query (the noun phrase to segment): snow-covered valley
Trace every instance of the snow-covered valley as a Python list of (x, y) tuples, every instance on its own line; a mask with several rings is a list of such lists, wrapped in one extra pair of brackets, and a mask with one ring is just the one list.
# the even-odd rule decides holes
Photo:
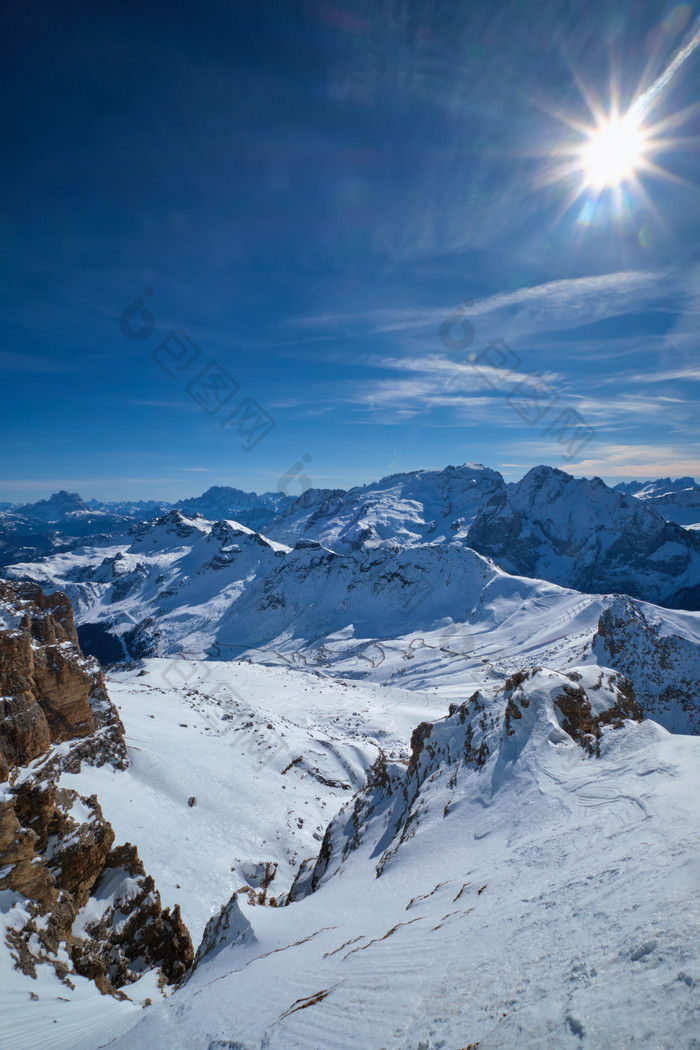
[[(379, 484), (374, 494), (309, 496), (281, 506), (279, 530), (264, 535), (231, 519), (214, 521), (176, 509), (137, 524), (131, 532), (11, 565), (5, 572), (23, 599), (0, 601), (5, 713), (0, 748), (10, 766), (0, 803), (27, 820), (26, 790), (38, 792), (48, 769), (57, 803), (64, 808), (35, 845), (60, 886), (71, 874), (76, 913), (71, 932), (56, 950), (18, 885), (31, 885), (11, 819), (0, 831), (13, 860), (0, 870), (2, 1010), (0, 1044), (14, 1050), (123, 1048), (205, 1050), (476, 1050), (571, 1046), (697, 1048), (700, 1016), (698, 791), (700, 787), (700, 612), (652, 603), (659, 591), (693, 593), (694, 539), (671, 557), (653, 555), (668, 542), (664, 519), (635, 495), (532, 472), (528, 486), (502, 488), (493, 473), (471, 466)], [(61, 590), (71, 599), (82, 645), (107, 648), (104, 684), (115, 712), (106, 723), (100, 692), (90, 699), (102, 741), (121, 719), (124, 751), (97, 752), (48, 721), (53, 736), (19, 760), (11, 721), (28, 682), (42, 701), (35, 671), (18, 678), (9, 661), (26, 632), (26, 594), (42, 594), (33, 601), (65, 611)], [(78, 887), (71, 851), (95, 822), (93, 797), (115, 843), (134, 844), (151, 884), (120, 863), (127, 846), (113, 849), (91, 890)], [(121, 940), (142, 886), (155, 885), (167, 935), (147, 963)], [(126, 982), (102, 995), (85, 961), (103, 914), (129, 969)], [(180, 912), (197, 954), (180, 950), (187, 972), (166, 984), (171, 916)], [(52, 635), (37, 610), (31, 650), (62, 680)], [(591, 592), (554, 580), (568, 563), (591, 580)], [(599, 588), (605, 575), (636, 580), (636, 597)], [(491, 544), (508, 546), (496, 560), (469, 545), (472, 525)], [(544, 485), (564, 516), (546, 521), (537, 505)], [(524, 576), (502, 565), (536, 553)]]
[[(699, 916), (695, 900), (700, 864), (697, 819), (700, 761), (699, 738), (670, 734), (653, 721), (619, 718), (619, 728), (602, 724), (596, 753), (585, 733), (577, 742), (554, 698), (584, 686), (594, 713), (615, 706), (617, 675), (591, 664), (561, 673), (543, 669), (517, 685), (486, 679), (477, 696), (475, 682), (462, 672), (463, 702), (445, 700), (458, 692), (455, 678), (443, 689), (437, 660), (433, 685), (420, 691), (320, 679), (308, 670), (225, 664), (211, 677), (204, 662), (180, 666), (188, 683), (171, 687), (168, 661), (151, 660), (140, 670), (111, 675), (107, 683), (125, 724), (130, 766), (126, 771), (87, 768), (62, 782), (98, 797), (119, 838), (135, 841), (167, 904), (179, 902), (195, 941), (237, 888), (247, 887), (228, 908), (231, 927), (182, 988), (162, 998), (145, 979), (106, 1011), (99, 991), (39, 984), (39, 1002), (27, 1002), (27, 982), (16, 987), (2, 1045), (21, 1047), (184, 1047), (377, 1048), (624, 1046), (693, 1047), (700, 1016)], [(316, 891), (285, 906), (283, 900), (300, 862), (321, 853)], [(381, 747), (388, 759), (372, 770), (368, 787), (354, 795)], [(263, 895), (264, 871), (278, 870)], [(435, 723), (412, 738), (412, 726)]]

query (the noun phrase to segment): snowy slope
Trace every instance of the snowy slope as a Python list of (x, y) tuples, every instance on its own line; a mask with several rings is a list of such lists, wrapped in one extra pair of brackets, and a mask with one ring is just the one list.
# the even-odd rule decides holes
[(477, 516), (469, 532), (469, 546), (493, 558), (508, 571), (550, 580), (564, 586), (603, 593), (620, 592), (670, 607), (697, 609), (700, 605), (700, 543), (696, 535), (664, 519), (648, 502), (608, 488), (600, 479), (578, 479), (551, 467), (536, 467), (518, 483), (506, 486)]
[[(620, 685), (597, 664), (616, 666), (631, 645), (633, 670), (644, 680), (660, 656), (649, 635), (674, 643), (664, 654), (666, 681), (697, 660), (697, 647), (677, 650), (676, 638), (693, 643), (698, 616), (644, 607), (644, 629), (621, 635), (620, 599), (602, 599), (506, 576), (491, 567), (474, 624), (451, 622), (385, 643), (340, 639), (324, 665), (313, 648), (249, 656), (281, 666), (158, 658), (110, 676), (107, 684), (125, 725), (130, 769), (86, 769), (61, 783), (98, 798), (119, 839), (135, 841), (168, 906), (178, 902), (196, 941), (235, 889), (247, 885), (239, 904), (253, 926), (253, 938), (229, 937), (171, 1000), (175, 1014), (151, 1006), (144, 1035), (129, 1031), (124, 1047), (307, 1047), (446, 1047), (575, 1046), (582, 1031), (592, 1046), (622, 1045), (632, 1015), (641, 1017), (636, 1045), (684, 1047), (694, 992), (699, 977), (686, 872), (700, 861), (694, 841), (697, 738), (672, 737), (653, 723), (601, 733), (599, 759), (563, 732), (564, 716), (552, 699), (583, 682), (595, 715), (616, 705)], [(9, 1047), (91, 1050), (143, 1017), (129, 1001), (105, 1011), (82, 985), (69, 993), (42, 977), (39, 1005), (28, 1000), (27, 986), (13, 976)], [(284, 898), (302, 862), (318, 855), (330, 820), (328, 864), (318, 867), (318, 892), (283, 909), (248, 902)], [(506, 678), (519, 667), (547, 667), (512, 691), (521, 717), (508, 716), (517, 737), (504, 736)], [(443, 717), (452, 702), (454, 715), (412, 735), (422, 746), (406, 780), (413, 727)], [(354, 797), (381, 748), (388, 762), (377, 766), (370, 787)], [(659, 1026), (661, 995), (673, 997), (673, 1022)], [(674, 923), (657, 925), (655, 900), (674, 915)], [(134, 987), (136, 1002), (160, 996)], [(314, 865), (305, 864), (299, 886), (307, 885)], [(412, 809), (404, 812), (404, 787)]]
[(316, 892), (285, 908), (249, 907), (240, 896), (237, 902), (254, 933), (203, 958), (187, 984), (165, 1004), (151, 1008), (128, 1034), (110, 1046), (157, 1050), (173, 1047), (314, 1050), (457, 1048), (667, 1047), (676, 1050), (696, 1046), (700, 1020), (700, 944), (694, 896), (700, 853), (695, 831), (700, 744), (697, 738), (672, 737), (652, 722), (624, 721), (635, 710), (624, 683), (613, 674), (581, 668), (566, 676), (546, 671), (507, 683), (504, 691), (478, 694), (443, 720), (415, 731), (410, 765), (377, 765), (371, 785), (331, 824), (317, 869)]
[(499, 473), (481, 465), (468, 463), (458, 467), (450, 466), (441, 471), (422, 470), (388, 476), (375, 483), (350, 489), (323, 492), (321, 501), (316, 490), (308, 490), (267, 529), (270, 536), (292, 545), (300, 538), (314, 539), (335, 550), (354, 550), (364, 547), (370, 549), (442, 542), (465, 536), (476, 513), (493, 495), (504, 488), (503, 478)]
[(118, 837), (138, 843), (141, 857), (156, 879), (165, 904), (181, 904), (183, 917), (197, 944), (207, 921), (249, 877), (253, 867), (278, 866), (268, 892), (272, 898), (288, 891), (301, 861), (317, 853), (326, 825), (336, 810), (364, 784), (366, 774), (381, 750), (396, 757), (404, 756), (413, 724), (440, 711), (443, 702), (419, 692), (387, 691), (371, 685), (333, 681), (289, 670), (196, 661), (153, 659), (139, 669), (108, 676), (108, 689), (124, 723), (130, 763), (127, 771), (85, 767), (78, 775), (64, 775), (61, 784), (88, 794), (95, 792)]
[[(366, 774), (381, 750), (396, 759), (407, 757), (411, 728), (418, 721), (441, 713), (442, 700), (425, 694), (328, 679), (295, 670), (179, 660), (152, 660), (133, 670), (108, 677), (108, 688), (124, 723), (129, 759), (128, 769), (84, 766), (78, 774), (63, 773), (61, 787), (96, 795), (119, 840), (135, 842), (158, 885), (164, 905), (178, 904), (197, 944), (209, 919), (218, 913), (235, 889), (248, 886), (254, 899), (278, 900), (288, 891), (302, 861), (315, 857), (330, 818), (364, 784)], [(9, 1050), (72, 1050), (88, 1032), (108, 1019), (116, 1027), (133, 1024), (145, 999), (161, 999), (154, 975), (127, 987), (128, 1000), (103, 999), (91, 982), (78, 980), (72, 989), (59, 982), (50, 966), (39, 966), (36, 980), (14, 971), (3, 936), (6, 921), (16, 923), (25, 917), (4, 898), (0, 902), (0, 982), (5, 1010), (0, 1011), (0, 1046)], [(97, 1046), (97, 1038), (88, 1037), (86, 1045)]]

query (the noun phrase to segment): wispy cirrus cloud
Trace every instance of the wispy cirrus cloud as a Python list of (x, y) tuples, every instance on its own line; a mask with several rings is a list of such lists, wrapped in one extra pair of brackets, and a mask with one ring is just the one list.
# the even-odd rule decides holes
[[(675, 277), (668, 271), (621, 271), (608, 274), (558, 280), (497, 294), (474, 302), (464, 316), (476, 327), (478, 321), (484, 337), (522, 338), (535, 333), (566, 330), (647, 309), (675, 289)], [(339, 328), (358, 329), (370, 334), (380, 334), (437, 328), (443, 323), (458, 304), (446, 304), (438, 306), (424, 307), (381, 308), (349, 313), (330, 313), (291, 319), (290, 324), (315, 329), (326, 328), (335, 336)]]
[[(648, 480), (665, 476), (677, 477), (688, 476), (700, 477), (700, 457), (680, 444), (671, 442), (665, 443), (628, 444), (620, 441), (608, 444), (597, 443), (590, 448), (593, 453), (573, 466), (562, 465), (562, 469), (576, 476), (599, 476), (610, 484), (629, 479)], [(517, 452), (521, 457), (521, 462), (514, 461), (513, 455), (493, 463), (509, 480), (518, 480), (523, 476), (528, 464), (533, 462), (556, 463), (552, 456), (552, 446), (544, 438), (534, 438), (518, 441)]]
[[(378, 369), (410, 373), (406, 375), (344, 384), (341, 400), (371, 413), (372, 421), (389, 425), (442, 411), (441, 425), (462, 425), (466, 423), (489, 422), (509, 427), (523, 425), (518, 416), (508, 412), (502, 390), (498, 389), (504, 376), (491, 366), (481, 366), (477, 369), (466, 365), (456, 366), (455, 362), (438, 355), (429, 355), (422, 358), (408, 360), (373, 358), (371, 364)], [(528, 379), (526, 374), (514, 370), (509, 373), (509, 390)], [(544, 379), (551, 384), (560, 378), (554, 373), (547, 373)]]
[(689, 365), (655, 372), (637, 373), (633, 376), (635, 381), (641, 383), (650, 383), (657, 384), (662, 382), (679, 381), (700, 381), (700, 365)]
[(680, 358), (683, 363), (680, 367), (697, 368), (698, 334), (700, 330), (700, 266), (696, 265), (682, 276), (681, 286), (685, 294), (683, 310), (676, 323), (666, 336), (665, 347), (678, 366)]
[[(515, 410), (518, 399), (528, 397), (527, 388), (534, 375), (521, 369), (508, 371), (475, 361), (459, 364), (444, 355), (430, 354), (408, 359), (376, 356), (367, 358), (365, 364), (382, 371), (404, 373), (399, 376), (345, 384), (341, 401), (369, 410), (374, 422), (392, 424), (444, 410), (444, 424), (461, 425), (468, 419), (503, 428), (523, 427), (524, 417)], [(619, 384), (591, 384), (582, 392), (575, 380), (558, 372), (546, 371), (535, 373), (552, 391), (557, 414), (568, 406), (598, 430), (612, 432), (637, 429), (652, 421), (663, 422), (672, 410), (678, 426), (689, 427), (695, 416), (695, 400), (690, 397), (636, 391), (630, 385), (621, 390)]]
[[(502, 383), (504, 371), (478, 361), (473, 364), (462, 363), (443, 354), (436, 353), (410, 358), (404, 358), (373, 356), (367, 358), (366, 364), (374, 368), (419, 373), (434, 378), (436, 382), (444, 383), (447, 379), (452, 385), (459, 383), (465, 389), (473, 389), (475, 385), (495, 380)], [(510, 383), (515, 384), (527, 378), (527, 373), (514, 369), (508, 373)], [(548, 382), (553, 383), (561, 379), (561, 372), (547, 371), (543, 376)]]
[(668, 476), (678, 477), (685, 476), (700, 477), (700, 456), (688, 450), (681, 445), (667, 444), (650, 444), (628, 445), (617, 443), (598, 447), (598, 457), (582, 460), (576, 467), (577, 474), (595, 474), (616, 479), (629, 477), (645, 480)]

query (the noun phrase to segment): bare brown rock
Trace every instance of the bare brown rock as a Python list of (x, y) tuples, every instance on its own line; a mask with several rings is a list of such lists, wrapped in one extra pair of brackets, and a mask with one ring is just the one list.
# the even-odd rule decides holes
[(71, 951), (77, 973), (97, 979), (102, 990), (121, 987), (139, 978), (143, 968), (159, 966), (167, 983), (175, 983), (188, 971), (194, 959), (194, 951), (189, 932), (182, 921), (178, 905), (172, 911), (162, 909), (160, 897), (152, 878), (146, 874), (135, 847), (129, 843), (111, 851), (95, 889), (100, 897), (108, 895), (112, 902), (105, 909), (99, 921), (86, 926), (88, 938), (74, 942)]
[[(79, 772), (82, 762), (126, 768), (128, 762), (122, 723), (107, 693), (99, 665), (84, 658), (79, 648), (70, 603), (64, 594), (45, 595), (37, 585), (0, 583), (0, 679), (0, 783), (6, 783), (0, 794), (0, 886), (25, 898), (6, 934), (16, 967), (35, 978), (37, 964), (50, 964), (60, 979), (71, 986), (70, 973), (90, 977), (102, 992), (124, 997), (119, 988), (136, 980), (145, 969), (158, 968), (165, 984), (179, 981), (193, 964), (194, 949), (178, 908), (164, 910), (152, 878), (145, 872), (135, 847), (129, 844), (114, 849), (114, 832), (94, 795), (87, 798), (57, 785), (62, 771)], [(92, 925), (80, 924), (80, 937), (73, 932), (77, 916), (91, 898)], [(69, 741), (59, 750), (53, 744)], [(65, 949), (73, 965), (65, 963)], [(94, 918), (96, 900), (100, 917)]]
[[(49, 726), (44, 713), (30, 689), (21, 689), (13, 696), (3, 696), (0, 700), (0, 751), (4, 772), (3, 781), (8, 779), (11, 766), (27, 763), (46, 751), (51, 741)], [(0, 653), (2, 664), (13, 660), (13, 653), (6, 646)]]
[(11, 890), (38, 902), (44, 908), (50, 907), (57, 899), (54, 879), (45, 863), (36, 852), (37, 836), (31, 829), (21, 824), (16, 813), (14, 797), (0, 801), (0, 868), (4, 872), (0, 877), (0, 890)]
[[(104, 818), (96, 796), (82, 797), (73, 791), (58, 789), (54, 817), (49, 827), (46, 856), (48, 865), (55, 878), (57, 887), (70, 893), (79, 909), (85, 904), (104, 867), (114, 841), (114, 832), (111, 826)], [(90, 813), (87, 819), (77, 819), (71, 814), (76, 803)]]
[(3, 769), (28, 762), (45, 752), (50, 743), (88, 735), (95, 730), (95, 720), (89, 700), (97, 670), (80, 654), (70, 603), (65, 595), (57, 594), (46, 596), (37, 585), (0, 581), (0, 603), (7, 612), (11, 626), (0, 632), (0, 740), (0, 752), (3, 757)]
[(555, 702), (564, 716), (562, 728), (579, 744), (591, 753), (599, 754), (600, 750), (599, 740), (604, 724), (619, 728), (627, 718), (641, 722), (644, 716), (641, 708), (637, 702), (633, 687), (629, 681), (620, 676), (613, 679), (616, 686), (616, 701), (609, 709), (597, 714), (593, 714), (589, 698), (581, 685), (564, 685)]

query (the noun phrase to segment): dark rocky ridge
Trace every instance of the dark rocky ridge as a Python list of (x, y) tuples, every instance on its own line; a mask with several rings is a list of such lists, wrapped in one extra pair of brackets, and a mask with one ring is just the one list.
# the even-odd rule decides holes
[(601, 664), (615, 667), (630, 679), (647, 716), (658, 722), (670, 732), (697, 735), (700, 731), (700, 650), (693, 640), (665, 630), (654, 608), (640, 604), (623, 595), (614, 595), (610, 606), (601, 616), (592, 642), (593, 650)]
[(576, 479), (555, 468), (540, 466), (532, 469), (520, 482), (503, 487), (477, 514), (468, 532), (468, 544), (483, 555), (493, 558), (507, 572), (543, 579), (588, 593), (622, 593), (666, 607), (693, 610), (700, 608), (700, 537), (665, 518), (647, 502), (606, 486), (600, 478)]
[(641, 721), (644, 715), (629, 681), (611, 670), (586, 668), (586, 683), (581, 672), (560, 673), (537, 667), (511, 675), (492, 696), (478, 690), (462, 704), (452, 704), (444, 720), (422, 723), (412, 732), (409, 764), (390, 762), (381, 754), (368, 778), (367, 786), (335, 816), (328, 826), (315, 864), (306, 863), (300, 870), (285, 903), (296, 901), (313, 892), (339, 869), (347, 857), (367, 841), (375, 844), (370, 854), (379, 878), (404, 844), (412, 838), (430, 806), (427, 796), (440, 788), (445, 817), (460, 799), (460, 784), (466, 776), (483, 773), (489, 765), (489, 791), (497, 790), (505, 767), (511, 766), (537, 734), (550, 735), (554, 726), (560, 739), (578, 745), (593, 762), (599, 754), (603, 730), (621, 728), (627, 720)]

